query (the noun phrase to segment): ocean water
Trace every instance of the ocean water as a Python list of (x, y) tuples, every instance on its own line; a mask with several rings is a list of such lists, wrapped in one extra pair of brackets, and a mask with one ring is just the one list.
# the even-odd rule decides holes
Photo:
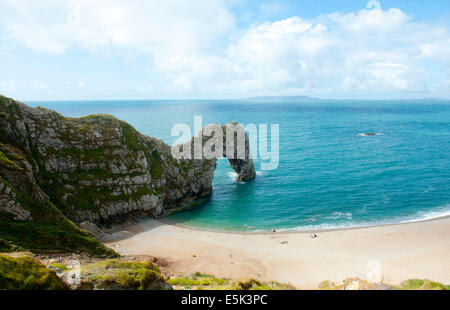
[[(450, 214), (450, 101), (431, 100), (399, 101), (266, 100), (253, 99), (229, 101), (138, 101), (28, 102), (32, 106), (38, 105), (53, 109), (65, 115), (74, 117), (95, 113), (109, 113), (130, 123), (142, 133), (159, 138), (170, 144), (178, 138), (170, 136), (174, 124), (185, 123), (194, 128), (194, 116), (202, 116), (204, 125), (215, 122), (226, 123), (234, 120), (244, 124), (279, 124), (279, 165), (277, 169), (268, 171), (261, 170), (260, 159), (255, 160), (257, 175), (255, 180), (239, 184), (235, 182), (233, 172), (226, 159), (219, 160), (213, 183), (214, 191), (212, 195), (193, 204), (189, 210), (174, 213), (167, 218), (171, 221), (189, 226), (223, 230), (250, 231), (267, 230), (271, 228), (305, 230), (363, 226), (423, 220)], [(361, 136), (365, 132), (380, 133), (374, 136)]]

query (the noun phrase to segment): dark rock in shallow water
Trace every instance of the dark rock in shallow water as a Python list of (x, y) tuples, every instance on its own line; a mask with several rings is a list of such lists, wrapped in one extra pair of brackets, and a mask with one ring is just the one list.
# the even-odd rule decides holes
[(378, 134), (376, 133), (364, 133), (361, 135), (366, 136), (374, 136)]
[[(0, 186), (10, 189), (11, 194), (1, 211), (10, 214), (17, 220), (26, 221), (36, 217), (23, 203), (24, 199), (15, 199), (14, 195), (18, 191), (25, 193), (38, 204), (51, 203), (68, 218), (79, 223), (87, 221), (97, 224), (106, 225), (127, 220), (140, 215), (159, 217), (192, 200), (208, 195), (212, 192), (212, 184), (217, 158), (198, 157), (177, 159), (173, 157), (171, 147), (160, 140), (140, 134), (130, 125), (110, 115), (94, 115), (78, 118), (69, 118), (44, 108), (32, 108), (22, 103), (0, 96), (0, 141), (4, 147), (16, 151), (0, 168)], [(183, 145), (175, 146), (182, 149), (190, 146), (193, 155), (196, 143), (202, 147), (211, 142), (210, 138), (216, 134), (205, 135), (217, 129), (225, 130), (231, 127), (235, 130), (235, 136), (243, 135), (245, 147), (241, 155), (236, 151), (227, 154), (227, 146), (235, 146), (239, 138), (231, 139), (223, 134), (223, 151), (216, 154), (229, 158), (230, 166), (237, 172), (237, 182), (245, 181), (255, 177), (255, 171), (251, 157), (248, 137), (241, 125), (234, 123), (221, 126), (214, 124), (206, 126), (201, 133)], [(0, 194), (0, 199), (5, 199), (4, 190)]]

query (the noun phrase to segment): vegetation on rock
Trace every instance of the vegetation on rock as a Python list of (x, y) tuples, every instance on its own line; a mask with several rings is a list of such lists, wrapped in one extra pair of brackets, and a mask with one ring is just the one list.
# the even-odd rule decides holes
[[(13, 161), (5, 154), (0, 150), (0, 165), (5, 167), (9, 169), (19, 170), (23, 169)], [(0, 143), (0, 147), (4, 147), (5, 145)]]
[(0, 144), (0, 150), (8, 149), (14, 160), (14, 166), (0, 166), (0, 251), (5, 252), (22, 249), (29, 250), (37, 253), (44, 252), (83, 252), (105, 257), (117, 257), (117, 253), (101, 244), (89, 233), (81, 229), (65, 217), (40, 189), (30, 170), (30, 164), (25, 158), (17, 154), (17, 149), (10, 145)]
[[(75, 223), (89, 222), (103, 226), (125, 221), (140, 215), (159, 217), (185, 206), (194, 200), (211, 193), (216, 159), (176, 159), (172, 157), (170, 146), (161, 141), (141, 134), (129, 124), (110, 115), (97, 114), (78, 118), (70, 118), (45, 108), (33, 108), (7, 97), (0, 96), (0, 226), (0, 248), (7, 249), (18, 247), (36, 252), (59, 251), (70, 251), (85, 252), (102, 256), (118, 256), (114, 252), (98, 243), (92, 235), (78, 228)], [(255, 173), (248, 146), (246, 152), (247, 159), (229, 160), (233, 169), (242, 172), (241, 179), (252, 178)]]
[(59, 270), (62, 272), (65, 272), (71, 270), (64, 264), (55, 262), (50, 265), (50, 266)]
[[(8, 216), (0, 216), (0, 238), (8, 240), (8, 245), (13, 244), (14, 249), (30, 250), (36, 253), (55, 253), (62, 252), (87, 253), (95, 256), (106, 257), (119, 257), (117, 253), (103, 245), (98, 241), (89, 233), (82, 230), (65, 218), (53, 210), (44, 210), (44, 212), (48, 212), (45, 217), (40, 218), (35, 215), (36, 219), (29, 222), (19, 222), (12, 219)], [(0, 240), (0, 249), (2, 243)]]
[(162, 290), (168, 288), (164, 279), (161, 275), (160, 271), (156, 266), (149, 262), (126, 262), (115, 260), (108, 260), (91, 264), (83, 266), (81, 275), (83, 284), (82, 287), (96, 289), (130, 289), (145, 290), (149, 289), (156, 290)]
[(5, 290), (61, 290), (68, 289), (67, 285), (57, 276), (55, 272), (47, 268), (33, 259), (34, 258), (26, 257), (14, 258), (0, 255), (0, 289)]
[[(0, 289), (46, 289), (50, 290), (73, 289), (89, 290), (94, 289), (107, 290), (111, 289), (130, 290), (163, 290), (167, 289), (184, 290), (296, 290), (294, 286), (273, 281), (265, 282), (253, 279), (242, 281), (216, 277), (198, 272), (188, 276), (174, 278), (167, 280), (163, 277), (159, 268), (149, 261), (127, 261), (123, 259), (110, 259), (93, 262), (89, 259), (83, 263), (74, 266), (73, 255), (62, 261), (60, 256), (57, 263), (50, 259), (48, 268), (32, 258), (32, 253), (14, 253), (16, 254), (0, 255)], [(407, 280), (398, 285), (390, 285), (382, 283), (373, 283), (357, 278), (348, 278), (338, 284), (330, 281), (323, 281), (317, 289), (324, 290), (449, 290), (450, 286), (424, 279), (413, 279)], [(74, 281), (74, 271), (78, 274), (79, 281)], [(17, 254), (26, 256), (15, 258)]]
[(357, 278), (346, 278), (343, 282), (338, 284), (327, 280), (320, 283), (318, 288), (321, 290), (397, 290), (395, 289), (404, 290), (446, 290), (450, 289), (450, 286), (446, 286), (442, 284), (428, 280), (416, 279), (410, 279), (403, 282), (399, 285), (391, 285), (383, 283), (372, 283), (366, 280), (361, 279)]
[(274, 281), (268, 282), (263, 282), (253, 279), (246, 281), (236, 281), (224, 278), (219, 278), (209, 275), (196, 272), (190, 276), (170, 279), (167, 282), (172, 285), (174, 289), (197, 290), (201, 290), (205, 289), (210, 290), (279, 290), (294, 289), (294, 286), (279, 283)]
[(450, 286), (446, 286), (440, 283), (432, 281), (425, 279), (410, 279), (401, 283), (397, 288), (403, 290), (450, 290)]

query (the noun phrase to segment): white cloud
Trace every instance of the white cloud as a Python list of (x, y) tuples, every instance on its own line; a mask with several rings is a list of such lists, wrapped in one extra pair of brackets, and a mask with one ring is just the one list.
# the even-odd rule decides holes
[(49, 88), (47, 84), (45, 82), (39, 81), (40, 82), (35, 82), (31, 83), (31, 87), (34, 89), (41, 90), (47, 90)]
[(426, 42), (420, 45), (419, 48), (422, 54), (423, 58), (428, 58), (432, 59), (436, 61), (447, 65), (448, 69), (450, 69), (450, 38), (439, 40), (434, 41)]
[(371, 63), (357, 71), (357, 73), (352, 76), (346, 77), (344, 81), (344, 86), (346, 90), (358, 90), (371, 91), (375, 90), (380, 91), (405, 91), (412, 90), (416, 92), (424, 91), (424, 77), (426, 72), (419, 67), (412, 67), (405, 65), (396, 63), (384, 62), (379, 63)]
[(368, 9), (372, 9), (372, 8), (377, 10), (381, 10), (381, 5), (379, 1), (377, 0), (369, 0), (367, 3), (366, 8)]
[[(252, 26), (230, 43), (224, 54), (217, 53), (212, 55), (197, 54), (160, 61), (161, 68), (173, 82), (172, 86), (191, 91), (196, 90), (227, 93), (232, 92), (237, 95), (296, 94), (326, 95), (363, 93), (367, 94), (390, 93), (448, 92), (449, 70), (440, 78), (440, 82), (430, 80), (428, 68), (421, 63), (425, 61), (432, 61), (442, 68), (450, 68), (449, 30), (443, 26), (416, 22), (399, 9), (392, 8), (384, 11), (376, 1), (367, 5), (375, 9), (365, 9), (349, 14), (333, 13), (319, 17), (315, 20), (303, 20), (297, 16), (274, 22), (266, 22)], [(187, 81), (188, 86), (175, 79)]]
[[(358, 92), (366, 94), (389, 93), (448, 92), (447, 82), (450, 76), (450, 37), (449, 30), (441, 25), (414, 22), (413, 19), (400, 10), (394, 8), (384, 11), (378, 3), (367, 4), (371, 9), (348, 14), (336, 13), (329, 14), (308, 22), (298, 17), (294, 17), (271, 23), (267, 22), (251, 27), (236, 41), (231, 44), (224, 59), (214, 62), (224, 64), (218, 70), (233, 91), (251, 92), (253, 94), (323, 94), (332, 93), (351, 94)], [(431, 61), (442, 70), (439, 83), (430, 78), (430, 72), (424, 61)], [(203, 80), (215, 81), (210, 75)]]
[(170, 85), (168, 85), (167, 89), (180, 89), (188, 91), (191, 90), (192, 86), (192, 81), (189, 77), (185, 76), (174, 76), (172, 79), (172, 84)]
[[(337, 12), (319, 16), (315, 19), (306, 20), (296, 16), (274, 22), (264, 22), (236, 31), (233, 17), (223, 0), (168, 0), (164, 1), (76, 0), (67, 1), (55, 0), (36, 1), (14, 0), (3, 0), (0, 5), (0, 26), (8, 35), (8, 39), (34, 50), (61, 54), (73, 48), (82, 48), (92, 51), (113, 51), (123, 54), (138, 53), (150, 56), (161, 78), (152, 88), (148, 86), (137, 87), (138, 92), (154, 92), (165, 86), (165, 91), (205, 95), (311, 94), (312, 95), (365, 93), (449, 92), (450, 68), (450, 37), (448, 25), (417, 22), (400, 9), (392, 8), (383, 10), (379, 1), (371, 0), (367, 2), (367, 9), (345, 14)], [(429, 62), (439, 69), (430, 69)], [(266, 4), (266, 8), (277, 3)]]
[(11, 91), (15, 91), (17, 88), (17, 82), (13, 80), (7, 80), (5, 81), (0, 81), (0, 94), (3, 94)]
[(71, 86), (85, 87), (86, 85), (87, 84), (83, 81), (79, 81), (75, 82), (71, 81), (68, 81), (64, 83), (64, 85)]
[(137, 90), (139, 93), (149, 93), (151, 92), (153, 88), (152, 85), (148, 85), (146, 86), (138, 87)]
[(231, 30), (233, 26), (233, 18), (226, 8), (223, 0), (173, 0), (157, 1), (129, 0), (125, 1), (117, 0), (48, 0), (38, 1), (16, 0), (2, 0), (0, 7), (0, 24), (8, 30), (10, 37), (31, 49), (56, 53), (62, 53), (71, 47), (80, 45), (86, 48), (93, 49), (112, 46), (142, 50), (154, 53), (175, 51), (176, 52), (188, 52), (203, 48), (208, 45), (217, 37)]
[(339, 28), (349, 34), (360, 36), (379, 34), (389, 35), (391, 31), (404, 31), (410, 18), (405, 13), (400, 10), (395, 8), (391, 8), (387, 12), (380, 9), (376, 9), (362, 10), (358, 12), (346, 14), (338, 13), (333, 13), (328, 15), (329, 19), (337, 24)]

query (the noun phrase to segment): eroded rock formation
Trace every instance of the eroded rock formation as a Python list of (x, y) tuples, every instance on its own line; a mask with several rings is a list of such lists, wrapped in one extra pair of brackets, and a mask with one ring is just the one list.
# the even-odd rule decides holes
[(231, 167), (236, 173), (236, 182), (243, 182), (255, 178), (255, 171), (251, 155), (249, 139), (243, 127), (235, 121), (225, 125), (211, 124), (206, 126), (194, 137), (188, 142), (182, 145), (173, 146), (173, 148), (178, 148), (182, 151), (186, 147), (190, 148), (189, 157), (190, 159), (200, 158), (205, 161), (211, 158), (214, 163), (218, 158), (225, 157), (227, 158)]
[[(9, 213), (15, 220), (32, 221), (34, 214), (23, 200), (23, 195), (18, 199), (16, 193), (25, 193), (38, 203), (51, 202), (68, 218), (79, 223), (86, 221), (98, 224), (106, 224), (123, 221), (138, 215), (146, 215), (158, 217), (178, 208), (185, 203), (212, 193), (212, 184), (217, 158), (197, 157), (176, 159), (172, 156), (171, 147), (160, 140), (140, 134), (130, 125), (109, 115), (94, 115), (78, 118), (69, 118), (44, 108), (32, 108), (22, 103), (0, 96), (0, 141), (4, 160), (0, 162), (0, 212)], [(231, 167), (237, 172), (237, 181), (244, 181), (254, 178), (255, 172), (249, 148), (248, 138), (242, 126), (234, 122), (223, 126), (213, 124), (204, 128), (202, 133), (209, 133), (216, 127), (226, 130), (227, 126), (233, 126), (236, 130), (236, 138), (243, 132), (245, 137), (245, 147), (240, 156), (232, 156), (227, 151), (227, 144), (234, 146), (240, 139), (231, 139), (224, 134), (222, 155), (228, 157)], [(211, 136), (199, 135), (186, 144), (178, 147), (182, 149), (191, 143), (193, 154), (195, 141), (202, 147), (207, 146)]]

